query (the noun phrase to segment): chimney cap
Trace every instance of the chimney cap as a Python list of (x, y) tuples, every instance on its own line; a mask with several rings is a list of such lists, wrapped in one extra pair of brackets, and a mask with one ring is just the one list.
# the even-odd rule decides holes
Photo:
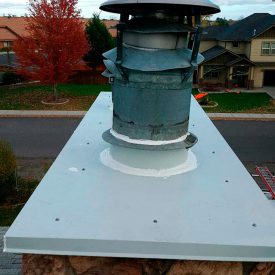
[(170, 1), (164, 0), (107, 0), (100, 5), (100, 9), (104, 11), (116, 13), (127, 13), (132, 15), (139, 14), (149, 11), (156, 11), (158, 10), (167, 11), (181, 15), (194, 15), (199, 14), (203, 15), (212, 14), (220, 12), (220, 8), (208, 0), (168, 0)]

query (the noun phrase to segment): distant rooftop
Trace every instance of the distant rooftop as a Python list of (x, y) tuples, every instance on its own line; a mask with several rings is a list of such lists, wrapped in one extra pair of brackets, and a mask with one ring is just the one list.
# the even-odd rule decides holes
[(202, 39), (205, 40), (210, 40), (231, 41), (250, 41), (254, 37), (259, 35), (271, 27), (275, 25), (275, 16), (268, 13), (255, 13), (229, 26), (209, 26), (204, 29), (204, 33)]
[[(27, 35), (27, 31), (25, 29), (27, 21), (26, 22), (26, 17), (18, 17), (0, 16), (0, 41), (11, 41), (15, 40), (20, 36), (25, 36)], [(116, 30), (115, 26), (117, 25), (118, 21), (116, 20), (107, 20), (103, 19), (102, 21), (106, 26), (112, 36), (115, 37), (116, 35)], [(82, 18), (84, 24), (86, 24), (87, 23), (89, 19)]]

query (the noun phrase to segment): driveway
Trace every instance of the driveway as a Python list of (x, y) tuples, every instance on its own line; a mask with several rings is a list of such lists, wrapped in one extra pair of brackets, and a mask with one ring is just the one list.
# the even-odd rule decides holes
[(275, 86), (267, 86), (262, 89), (265, 91), (266, 91), (266, 93), (270, 95), (274, 100), (275, 98)]

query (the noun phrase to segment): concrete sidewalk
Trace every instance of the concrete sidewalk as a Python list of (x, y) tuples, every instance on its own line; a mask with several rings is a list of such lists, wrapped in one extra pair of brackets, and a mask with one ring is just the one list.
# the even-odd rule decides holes
[(262, 120), (275, 121), (275, 114), (258, 114), (240, 113), (207, 113), (210, 119), (215, 120), (224, 120), (222, 119), (231, 120)]
[(51, 111), (45, 110), (47, 111), (33, 110), (0, 110), (0, 117), (6, 117), (10, 118), (14, 117), (18, 118), (22, 117), (26, 118), (30, 117), (34, 118), (36, 117), (40, 118), (42, 117), (53, 118), (68, 117), (75, 118), (79, 118), (83, 117), (86, 113), (86, 111)]
[(6, 253), (2, 252), (3, 248), (3, 237), (8, 228), (9, 227), (0, 227), (0, 274), (3, 275), (19, 275), (21, 274), (21, 270), (22, 256), (18, 254), (16, 254)]
[[(0, 118), (56, 118), (82, 118), (86, 113), (86, 111), (42, 111), (28, 110), (30, 111), (24, 110), (0, 110)], [(217, 119), (224, 120), (222, 119), (231, 120), (270, 120), (275, 121), (275, 114), (259, 114), (239, 113), (207, 113), (211, 119), (219, 120)]]

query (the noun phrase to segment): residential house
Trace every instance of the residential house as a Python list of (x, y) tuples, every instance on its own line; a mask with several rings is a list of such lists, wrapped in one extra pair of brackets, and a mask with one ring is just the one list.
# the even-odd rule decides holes
[[(4, 72), (14, 70), (16, 62), (15, 61), (15, 55), (12, 49), (13, 44), (18, 38), (23, 36), (27, 36), (28, 34), (25, 28), (27, 22), (25, 17), (21, 17), (5, 16), (0, 18), (0, 83), (1, 83)], [(76, 66), (75, 73), (70, 79), (75, 82), (88, 83), (106, 83), (107, 79), (101, 76), (101, 72), (91, 72), (91, 70), (84, 62), (79, 62), (81, 63)], [(112, 36), (116, 38), (117, 31), (115, 27), (119, 21), (115, 20), (103, 20), (102, 21), (106, 26)], [(83, 27), (86, 25), (89, 19), (83, 19)]]
[(275, 15), (271, 15), (267, 13), (255, 13), (229, 26), (210, 26), (205, 28), (202, 37), (200, 51), (205, 58), (198, 71), (199, 84), (202, 86), (224, 86), (229, 88), (236, 87), (257, 88), (265, 86), (275, 86)]
[(5, 48), (11, 48), (14, 41), (19, 37), (27, 34), (26, 30), (25, 29), (26, 22), (25, 17), (19, 17), (3, 16), (5, 17), (0, 17), (0, 49)]
[(0, 49), (11, 49), (12, 47), (13, 42), (19, 37), (16, 32), (13, 31), (13, 30), (6, 26), (1, 26), (0, 24)]
[[(206, 59), (200, 66), (197, 73), (197, 77), (201, 86), (222, 86), (230, 88), (235, 87), (257, 88), (265, 86), (275, 86), (275, 15), (271, 15), (267, 13), (255, 13), (229, 26), (209, 26), (204, 29), (201, 42), (200, 51)], [(25, 29), (26, 21), (26, 17), (0, 17), (0, 49), (6, 47), (12, 47), (12, 43), (20, 36), (27, 34)], [(117, 20), (103, 20), (103, 21), (113, 37), (116, 37), (116, 30)], [(82, 19), (85, 25), (89, 19)]]
[[(27, 32), (25, 28), (26, 26), (26, 17), (22, 17), (4, 16), (5, 17), (0, 17), (0, 50), (4, 48), (12, 48), (12, 45), (17, 38), (18, 40), (18, 37), (25, 36), (27, 35)], [(115, 26), (117, 25), (118, 21), (116, 20), (107, 20), (103, 19), (102, 21), (106, 26), (110, 33), (113, 37), (116, 37), (116, 30)], [(85, 25), (88, 21), (88, 19), (82, 19), (84, 24)]]

